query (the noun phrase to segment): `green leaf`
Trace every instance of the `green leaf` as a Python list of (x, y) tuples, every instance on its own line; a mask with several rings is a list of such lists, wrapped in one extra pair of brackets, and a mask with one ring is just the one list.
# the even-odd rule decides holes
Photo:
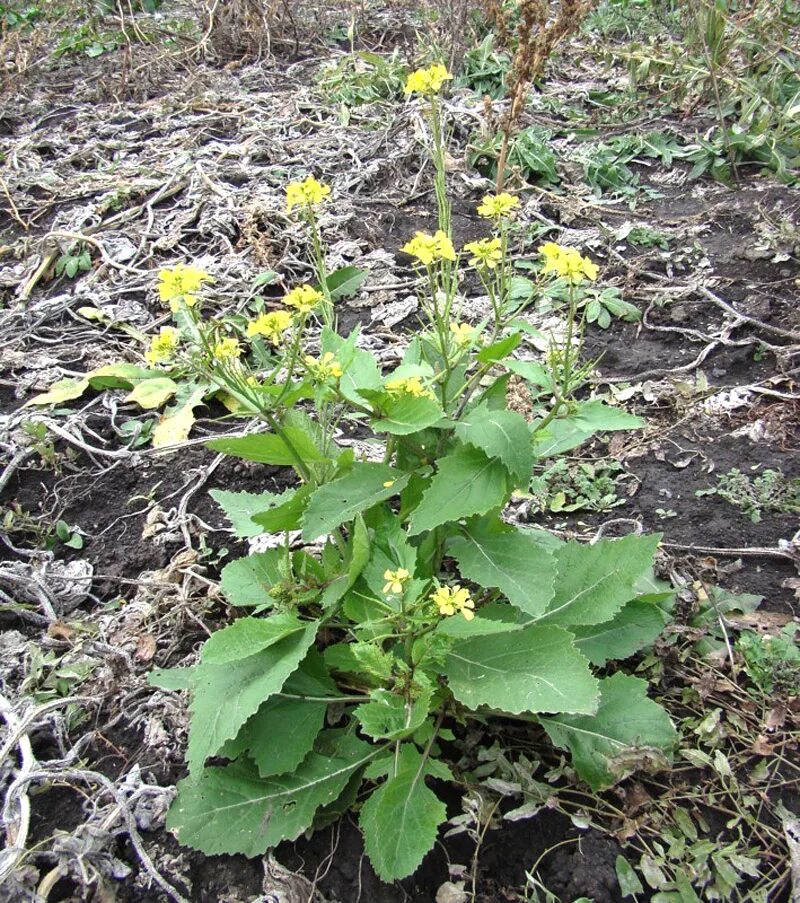
[(112, 388), (131, 389), (140, 382), (164, 375), (161, 371), (142, 368), (132, 364), (123, 362), (104, 365), (88, 373), (87, 378), (91, 386), (96, 389)]
[(444, 671), (456, 699), (473, 709), (483, 705), (511, 713), (534, 712), (594, 713), (598, 700), (598, 682), (590, 673), (587, 660), (574, 648), (572, 635), (559, 627), (534, 625), (515, 631), (472, 639), (454, 645), (446, 660)]
[(466, 418), (456, 424), (455, 433), (464, 442), (479, 448), (490, 458), (499, 458), (519, 484), (526, 486), (530, 480), (534, 459), (529, 426), (520, 414), (506, 410), (491, 410), (483, 406), (474, 409)]
[(379, 419), (372, 421), (372, 427), (377, 432), (386, 432), (396, 435), (406, 435), (414, 433), (438, 423), (444, 416), (444, 412), (438, 402), (428, 397), (417, 397), (406, 394), (395, 396), (388, 396), (386, 401), (382, 405), (383, 416)]
[(502, 505), (507, 496), (508, 472), (499, 461), (489, 458), (480, 450), (470, 446), (460, 446), (438, 462), (438, 470), (422, 497), (420, 504), (411, 514), (409, 531), (412, 535), (433, 529), (442, 524), (489, 511)]
[(322, 352), (330, 352), (334, 354), (344, 373), (339, 381), (339, 390), (342, 396), (350, 402), (359, 406), (364, 406), (364, 398), (359, 394), (361, 390), (381, 390), (383, 383), (381, 372), (373, 355), (356, 347), (358, 331), (354, 330), (346, 340), (326, 327), (321, 332), (320, 344)]
[(275, 600), (269, 595), (272, 587), (283, 582), (286, 576), (282, 569), (285, 562), (285, 550), (281, 548), (274, 548), (229, 562), (221, 571), (221, 587), (230, 605), (264, 608), (274, 606)]
[(188, 436), (195, 421), (194, 409), (202, 403), (208, 387), (187, 385), (185, 394), (178, 393), (177, 403), (171, 407), (163, 414), (153, 432), (152, 444), (154, 448), (161, 448), (184, 441)]
[(554, 419), (545, 430), (537, 430), (533, 423), (534, 435), (533, 451), (537, 458), (547, 458), (579, 446), (598, 432), (603, 432), (642, 428), (647, 424), (643, 419), (629, 414), (623, 410), (606, 405), (600, 400), (577, 403), (575, 410), (566, 416)]
[(429, 713), (432, 691), (428, 690), (412, 702), (407, 703), (403, 696), (391, 692), (385, 689), (372, 690), (370, 702), (361, 704), (354, 709), (353, 714), (358, 720), (364, 733), (376, 740), (395, 740), (410, 736), (423, 722)]
[(477, 360), (481, 363), (492, 363), (501, 360), (509, 355), (520, 343), (522, 339), (522, 334), (518, 332), (514, 332), (509, 335), (490, 345), (482, 349), (477, 355)]
[(608, 787), (637, 770), (666, 767), (679, 737), (665, 709), (647, 697), (647, 681), (620, 673), (600, 681), (601, 697), (596, 714), (589, 716), (564, 716), (540, 719), (555, 746), (570, 749), (575, 768), (581, 778), (595, 791)]
[(167, 816), (167, 828), (175, 833), (181, 843), (210, 855), (241, 853), (249, 857), (259, 856), (283, 840), (294, 840), (311, 825), (316, 811), (336, 799), (354, 774), (376, 755), (376, 749), (352, 736), (341, 735), (330, 755), (311, 752), (294, 772), (262, 780), (254, 766), (240, 762), (221, 768), (207, 768), (197, 777), (179, 781), (178, 795)]
[(262, 651), (294, 633), (304, 630), (308, 624), (301, 621), (293, 613), (281, 612), (267, 618), (243, 617), (223, 629), (214, 632), (204, 645), (201, 652), (201, 662), (208, 664), (222, 664), (243, 659)]
[(402, 756), (403, 766), (396, 776), (388, 780), (375, 790), (362, 808), (359, 823), (364, 836), (365, 848), (373, 868), (382, 880), (388, 882), (400, 879), (412, 874), (435, 843), (439, 826), (446, 820), (446, 807), (425, 784), (421, 755), (414, 750), (415, 756)]
[(457, 561), (462, 575), (484, 587), (498, 587), (513, 605), (535, 617), (544, 613), (553, 597), (556, 574), (556, 558), (531, 536), (523, 531), (502, 523), (497, 517), (470, 520), (463, 534), (453, 538), (448, 544), (448, 551)]
[(557, 573), (554, 597), (546, 613), (536, 620), (568, 626), (599, 624), (610, 620), (635, 594), (634, 585), (652, 566), (653, 556), (661, 538), (660, 533), (641, 537), (633, 534), (621, 539), (605, 540), (589, 545), (573, 542), (567, 543), (556, 551)]
[(90, 386), (88, 379), (74, 379), (66, 378), (53, 383), (47, 391), (36, 396), (25, 403), (25, 407), (32, 406), (41, 406), (61, 403), (79, 398)]
[(295, 453), (307, 464), (324, 462), (328, 460), (308, 433), (296, 427), (284, 427), (283, 432), (294, 453), (281, 435), (265, 433), (260, 434), (209, 440), (205, 445), (212, 450), (247, 460), (266, 464), (295, 466), (298, 462)]
[(275, 505), (284, 497), (269, 492), (257, 493), (239, 492), (217, 489), (210, 489), (210, 495), (223, 509), (227, 518), (232, 524), (235, 535), (241, 538), (248, 538), (260, 535), (265, 529), (251, 520), (252, 516), (264, 512), (266, 506)]
[(368, 270), (363, 270), (353, 266), (346, 266), (335, 271), (327, 277), (326, 282), (331, 298), (334, 301), (354, 296), (369, 274)]
[(378, 503), (398, 494), (406, 485), (409, 475), (384, 464), (372, 462), (357, 462), (347, 474), (320, 487), (312, 493), (302, 519), (303, 537), (307, 542), (329, 533), (338, 526)]
[(270, 506), (265, 511), (262, 505), (260, 512), (251, 515), (251, 520), (262, 529), (258, 532), (270, 532), (275, 533), (299, 529), (302, 517), (314, 488), (309, 484), (304, 484), (295, 489), (287, 490), (279, 496), (275, 496)]
[(593, 626), (575, 626), (570, 628), (576, 639), (575, 645), (595, 666), (601, 666), (610, 660), (624, 660), (639, 650), (653, 643), (663, 630), (667, 619), (662, 610), (655, 604), (637, 599), (633, 599), (626, 604), (613, 619)]
[(644, 888), (635, 871), (628, 861), (623, 856), (618, 855), (615, 862), (615, 869), (622, 897), (633, 896), (644, 893)]
[(190, 771), (195, 772), (202, 766), (207, 758), (217, 753), (225, 742), (234, 738), (242, 726), (269, 696), (280, 690), (289, 676), (298, 666), (314, 641), (318, 622), (310, 622), (305, 630), (293, 634), (264, 650), (241, 660), (219, 664), (201, 663), (194, 671), (192, 685), (192, 715), (187, 756)]
[(145, 410), (161, 408), (177, 391), (179, 386), (169, 377), (158, 377), (140, 381), (124, 400), (135, 403)]

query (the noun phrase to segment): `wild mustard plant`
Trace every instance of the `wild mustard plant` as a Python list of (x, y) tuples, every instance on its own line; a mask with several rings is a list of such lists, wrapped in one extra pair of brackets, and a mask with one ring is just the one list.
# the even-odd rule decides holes
[[(596, 400), (579, 400), (574, 393), (585, 378), (577, 300), (583, 284), (598, 277), (597, 265), (572, 248), (542, 246), (538, 291), (564, 279), (576, 298), (567, 308), (567, 336), (540, 362), (512, 358), (526, 328), (519, 318), (524, 305), (510, 289), (513, 270), (508, 225), (521, 204), (510, 194), (487, 195), (478, 207), (488, 234), (458, 250), (449, 229), (448, 206), (439, 203), (439, 230), (413, 235), (405, 246), (418, 276), (423, 322), (396, 369), (385, 373), (373, 355), (358, 347), (358, 333), (338, 335), (315, 212), (328, 194), (317, 182), (290, 185), (286, 202), (308, 221), (319, 285), (294, 287), (279, 306), (244, 324), (206, 322), (198, 304), (182, 313), (180, 354), (196, 368), (197, 377), (223, 388), (240, 403), (239, 413), (264, 420), (267, 431), (211, 440), (208, 447), (243, 459), (295, 468), (297, 483), (281, 495), (215, 491), (238, 535), (275, 534), (271, 547), (227, 564), (220, 577), (223, 594), (243, 614), (207, 639), (196, 665), (153, 673), (155, 685), (190, 691), (192, 715), (187, 754), (189, 776), (181, 781), (167, 823), (182, 842), (208, 853), (241, 853), (254, 857), (355, 805), (371, 864), (385, 881), (412, 874), (433, 845), (447, 810), (426, 779), (462, 779), (440, 745), (467, 721), (499, 715), (538, 722), (555, 745), (570, 750), (577, 775), (596, 790), (638, 768), (666, 766), (677, 736), (665, 711), (648, 697), (646, 680), (599, 670), (650, 643), (661, 632), (672, 593), (652, 577), (652, 559), (660, 537), (634, 535), (587, 545), (559, 540), (531, 525), (512, 525), (503, 516), (512, 493), (528, 491), (534, 462), (567, 452), (598, 431), (641, 427), (642, 421)], [(480, 324), (471, 325), (461, 291), (464, 267), (474, 268), (490, 300), (490, 313)], [(421, 93), (434, 118), (447, 71), (434, 67), (411, 74), (406, 93)], [(378, 454), (366, 459), (337, 443), (337, 426), (345, 416), (371, 433)], [(525, 380), (532, 401), (529, 419), (509, 408), (506, 400), (511, 376)], [(434, 129), (433, 157), (439, 188), (446, 190), (443, 133)], [(318, 351), (308, 352), (308, 324), (318, 316), (323, 322)]]

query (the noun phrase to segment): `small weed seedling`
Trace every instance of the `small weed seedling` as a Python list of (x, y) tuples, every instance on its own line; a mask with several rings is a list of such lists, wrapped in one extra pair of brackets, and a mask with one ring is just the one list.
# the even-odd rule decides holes
[(699, 496), (712, 495), (716, 494), (738, 508), (755, 523), (760, 522), (763, 512), (782, 514), (800, 514), (800, 478), (787, 478), (781, 470), (766, 469), (758, 476), (750, 477), (737, 468), (733, 468), (726, 474), (719, 475), (717, 487), (695, 492)]

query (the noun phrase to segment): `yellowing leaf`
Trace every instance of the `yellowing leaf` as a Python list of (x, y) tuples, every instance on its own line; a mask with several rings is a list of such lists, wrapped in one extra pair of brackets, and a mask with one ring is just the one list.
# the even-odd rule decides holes
[(150, 379), (144, 380), (135, 386), (132, 392), (126, 397), (126, 401), (134, 402), (144, 409), (157, 409), (167, 402), (176, 392), (178, 388), (177, 384), (171, 379), (167, 377), (157, 377)]
[(172, 410), (163, 416), (154, 430), (152, 444), (154, 448), (161, 448), (182, 442), (186, 440), (195, 421), (194, 408), (200, 404), (205, 390), (201, 389), (195, 392), (183, 406), (176, 411)]
[(42, 406), (61, 403), (79, 398), (89, 387), (90, 383), (87, 379), (71, 379), (67, 378), (54, 383), (47, 392), (38, 395), (26, 402), (25, 407), (32, 406)]

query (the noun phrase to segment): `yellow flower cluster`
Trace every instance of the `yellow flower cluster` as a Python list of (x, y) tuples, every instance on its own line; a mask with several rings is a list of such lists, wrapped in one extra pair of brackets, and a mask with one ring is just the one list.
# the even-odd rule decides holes
[(178, 264), (173, 267), (160, 270), (158, 275), (159, 279), (158, 289), (160, 299), (165, 302), (169, 302), (172, 311), (176, 313), (182, 301), (188, 307), (196, 306), (197, 301), (196, 293), (204, 282), (212, 280), (209, 274), (198, 268)]
[(469, 265), (475, 267), (483, 269), (495, 269), (498, 264), (502, 262), (501, 238), (491, 238), (468, 243), (464, 245), (464, 250), (473, 256), (469, 260)]
[(408, 77), (404, 89), (406, 95), (417, 93), (423, 95), (430, 95), (438, 93), (441, 89), (445, 81), (452, 80), (452, 76), (443, 64), (434, 64), (427, 68), (414, 70)]
[(278, 345), (287, 329), (292, 325), (293, 320), (292, 315), (289, 311), (280, 310), (262, 314), (255, 320), (247, 325), (247, 336), (251, 338), (255, 336), (262, 336), (266, 338), (274, 345)]
[(303, 182), (293, 182), (288, 185), (286, 193), (287, 210), (290, 212), (296, 207), (312, 209), (319, 206), (331, 193), (330, 187), (320, 182), (313, 176), (309, 176)]
[(283, 299), (283, 303), (287, 306), (295, 309), (301, 314), (309, 314), (323, 298), (323, 294), (310, 285), (305, 284), (297, 287), (288, 292)]
[(421, 263), (426, 266), (438, 260), (456, 261), (455, 249), (449, 237), (442, 230), (438, 230), (432, 235), (419, 231), (415, 233), (414, 237), (403, 246), (402, 251), (414, 257)]
[(328, 379), (339, 379), (343, 374), (341, 366), (332, 352), (326, 352), (317, 359), (311, 356), (305, 356), (304, 362), (313, 379), (322, 382)]
[(241, 348), (237, 340), (231, 337), (226, 337), (217, 342), (212, 349), (213, 357), (218, 360), (227, 360), (239, 358), (241, 352)]
[(438, 608), (440, 615), (449, 616), (461, 613), (468, 622), (474, 618), (474, 610), (475, 604), (467, 590), (457, 584), (452, 587), (446, 586), (441, 587), (432, 594), (431, 598)]
[(504, 192), (496, 195), (486, 195), (477, 209), (478, 214), (483, 217), (489, 219), (498, 220), (507, 216), (521, 205), (519, 198), (508, 193)]
[(577, 248), (562, 246), (553, 242), (546, 242), (537, 249), (544, 257), (543, 273), (552, 273), (564, 278), (571, 284), (575, 285), (586, 279), (592, 281), (596, 280), (599, 270), (598, 266), (587, 257), (583, 256)]
[(416, 397), (423, 397), (436, 400), (433, 392), (424, 386), (420, 378), (415, 376), (393, 379), (386, 382), (386, 388), (389, 393), (394, 394), (404, 394)]
[(388, 595), (392, 594), (399, 595), (403, 593), (404, 589), (404, 584), (408, 581), (410, 574), (408, 570), (404, 568), (399, 568), (395, 571), (387, 569), (383, 575), (386, 582), (383, 588), (383, 594)]
[(450, 331), (454, 337), (456, 345), (459, 349), (467, 348), (474, 340), (476, 336), (476, 329), (468, 324), (455, 322), (450, 324)]
[(180, 334), (176, 328), (169, 326), (164, 326), (160, 331), (158, 335), (153, 337), (149, 347), (145, 354), (145, 359), (149, 364), (154, 365), (168, 362), (173, 356), (179, 344)]

